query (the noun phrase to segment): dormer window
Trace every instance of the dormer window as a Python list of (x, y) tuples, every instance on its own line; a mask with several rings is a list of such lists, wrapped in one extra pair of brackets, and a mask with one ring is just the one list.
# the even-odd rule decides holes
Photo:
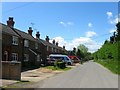
[(18, 45), (18, 37), (14, 36), (12, 36), (12, 44), (14, 45)]
[(29, 41), (28, 40), (24, 40), (24, 47), (29, 47)]

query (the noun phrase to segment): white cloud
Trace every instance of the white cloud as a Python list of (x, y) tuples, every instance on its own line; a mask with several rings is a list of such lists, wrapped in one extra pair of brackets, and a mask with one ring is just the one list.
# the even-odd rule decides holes
[(92, 27), (92, 23), (88, 23), (88, 27)]
[(118, 17), (115, 17), (117, 18), (111, 19), (110, 18), (109, 23), (112, 24), (117, 24), (118, 22)]
[(64, 26), (66, 26), (66, 24), (65, 23), (61, 21), (60, 24)]
[(57, 41), (58, 43), (58, 45), (62, 47), (64, 46), (62, 45), (66, 45), (67, 42), (64, 40), (65, 39), (60, 36), (59, 36), (57, 37), (56, 37), (51, 40), (50, 39), (51, 44), (54, 39), (56, 43)]
[(118, 23), (119, 20), (120, 22), (120, 18), (118, 18), (120, 15), (120, 14), (117, 16), (113, 16), (112, 12), (108, 12), (106, 13), (108, 17), (108, 21), (110, 24), (114, 24)]
[(64, 26), (64, 27), (74, 25), (74, 23), (69, 21), (70, 22), (65, 22), (62, 21), (58, 23)]
[(74, 23), (72, 22), (67, 22), (68, 25), (74, 25)]
[[(64, 40), (64, 38), (60, 36), (56, 37), (52, 39), (55, 39), (55, 41), (58, 41), (59, 45), (59, 46), (63, 47), (64, 44), (67, 50), (73, 50), (74, 47), (78, 48), (76, 47), (80, 45), (78, 44), (83, 44), (87, 47), (88, 47), (89, 52), (94, 52), (101, 47), (102, 44), (100, 43), (98, 43), (90, 38), (91, 37), (82, 37), (76, 38), (72, 40), (69, 42)], [(51, 40), (51, 42), (52, 42), (52, 41)]]
[(106, 13), (109, 19), (110, 18), (113, 16), (112, 12), (108, 12)]
[(86, 32), (86, 37), (92, 37), (98, 35), (93, 31), (90, 31)]
[(109, 29), (109, 33), (114, 34), (112, 33), (117, 31), (115, 29), (111, 29), (110, 31)]

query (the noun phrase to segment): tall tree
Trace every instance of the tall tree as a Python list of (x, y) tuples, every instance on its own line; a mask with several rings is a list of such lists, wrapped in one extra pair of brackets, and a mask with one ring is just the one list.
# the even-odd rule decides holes
[(119, 21), (116, 25), (117, 29), (117, 41), (120, 41), (120, 23)]
[(84, 58), (84, 55), (80, 49), (78, 49), (76, 54), (79, 59)]
[(105, 44), (109, 43), (108, 39), (107, 41), (106, 39), (104, 43)]
[(77, 51), (78, 49), (85, 54), (88, 52), (88, 49), (85, 45), (81, 44), (77, 47)]

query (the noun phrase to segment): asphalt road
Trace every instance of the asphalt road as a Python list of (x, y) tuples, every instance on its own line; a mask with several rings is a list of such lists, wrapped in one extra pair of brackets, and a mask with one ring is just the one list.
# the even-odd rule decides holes
[(63, 73), (57, 75), (53, 77), (45, 79), (44, 81), (40, 81), (37, 86), (37, 88), (118, 88), (118, 75), (116, 75), (112, 73), (108, 70), (102, 66), (92, 61), (88, 61), (90, 62), (87, 62), (82, 65), (80, 65), (70, 70)]

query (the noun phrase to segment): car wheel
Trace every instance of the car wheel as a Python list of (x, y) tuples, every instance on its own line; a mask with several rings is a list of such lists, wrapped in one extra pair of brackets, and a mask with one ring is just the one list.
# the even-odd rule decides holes
[(71, 63), (69, 62), (66, 64), (71, 65)]

